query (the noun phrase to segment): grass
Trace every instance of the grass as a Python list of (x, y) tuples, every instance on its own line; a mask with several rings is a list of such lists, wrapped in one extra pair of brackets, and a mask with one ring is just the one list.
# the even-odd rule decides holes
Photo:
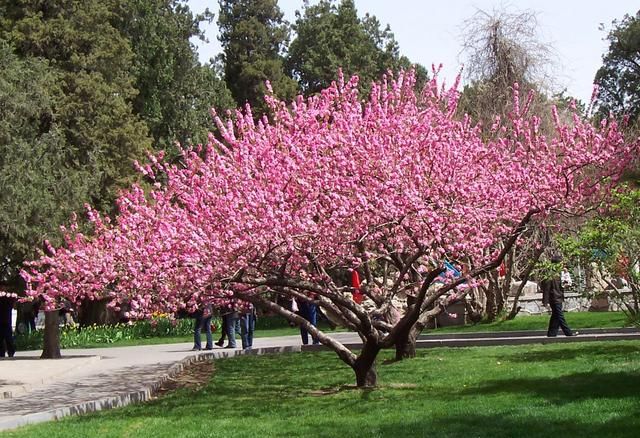
[[(515, 331), (528, 330), (546, 330), (549, 319), (548, 314), (538, 316), (520, 316), (510, 321), (501, 321), (493, 323), (483, 323), (472, 325), (440, 328), (433, 330), (426, 330), (422, 333), (427, 335), (444, 333), (471, 332)], [(568, 323), (573, 329), (594, 328), (616, 328), (628, 325), (627, 318), (622, 312), (573, 312), (565, 314)], [(132, 339), (116, 339), (110, 343), (96, 342), (89, 340), (65, 348), (91, 348), (120, 347), (138, 345), (150, 345), (193, 342), (192, 334), (179, 336), (155, 337)], [(299, 334), (299, 328), (287, 326), (286, 322), (276, 321), (268, 323), (265, 327), (256, 329), (254, 337), (258, 338), (267, 337), (292, 336)], [(320, 327), (327, 332), (332, 333), (325, 324)], [(213, 334), (215, 341), (220, 335), (219, 331)], [(202, 334), (203, 343), (206, 337)], [(345, 331), (339, 328), (335, 331)], [(236, 335), (238, 341), (240, 336)]]
[[(440, 328), (433, 330), (426, 330), (422, 333), (428, 335), (442, 333), (473, 332), (517, 331), (528, 330), (547, 330), (549, 319), (548, 314), (538, 316), (521, 316), (509, 321), (503, 321), (462, 326)], [(628, 326), (627, 317), (621, 312), (572, 312), (564, 314), (569, 324), (573, 329), (596, 328), (616, 328)], [(191, 342), (194, 338), (190, 335), (181, 337), (169, 338), (156, 338), (142, 339), (124, 342), (120, 341), (109, 345), (114, 346), (145, 345), (171, 343)], [(255, 330), (254, 338), (299, 335), (299, 328), (286, 326), (281, 327), (276, 326)], [(83, 348), (106, 347), (104, 344), (91, 344)], [(328, 333), (332, 332), (325, 326), (320, 327)], [(214, 340), (219, 337), (220, 333), (214, 333)], [(343, 331), (341, 328), (335, 331)], [(235, 338), (240, 339), (238, 334)], [(204, 333), (201, 338), (204, 340)]]
[[(7, 437), (194, 437), (473, 437), (573, 437), (598, 436), (637, 437), (640, 424), (640, 341), (621, 341), (563, 344), (421, 350), (415, 359), (378, 366), (380, 388), (373, 390), (346, 389), (341, 385), (354, 382), (352, 372), (330, 352), (241, 357), (216, 361), (214, 375), (208, 384), (198, 391), (182, 389), (149, 403), (27, 427), (6, 433)], [(385, 352), (380, 359), (391, 358), (391, 352)]]
[[(524, 315), (508, 321), (499, 321), (491, 323), (482, 323), (464, 326), (446, 327), (425, 331), (424, 334), (452, 333), (459, 332), (485, 332), (508, 331), (546, 330), (549, 322), (549, 315), (534, 315), (528, 316)], [(574, 329), (595, 328), (615, 328), (624, 327), (630, 325), (627, 316), (622, 312), (566, 312), (565, 318), (570, 327)]]

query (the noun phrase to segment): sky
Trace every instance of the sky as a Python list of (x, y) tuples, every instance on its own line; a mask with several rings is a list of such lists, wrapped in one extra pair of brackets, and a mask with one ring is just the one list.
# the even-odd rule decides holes
[[(568, 94), (589, 103), (593, 88), (592, 83), (608, 45), (604, 40), (613, 19), (620, 19), (626, 14), (635, 14), (639, 8), (637, 0), (521, 0), (508, 3), (492, 0), (355, 0), (359, 15), (363, 16), (367, 12), (376, 16), (383, 26), (389, 24), (399, 45), (401, 54), (406, 55), (412, 62), (421, 64), (430, 69), (432, 64), (444, 64), (440, 77), (451, 83), (465, 61), (461, 53), (462, 45), (463, 23), (479, 10), (487, 12), (504, 8), (509, 12), (534, 11), (538, 17), (539, 41), (550, 45), (554, 55), (549, 70), (552, 91), (566, 89)], [(216, 16), (213, 23), (205, 28), (208, 43), (197, 42), (200, 61), (207, 61), (218, 54), (221, 50), (217, 37), (217, 24), (218, 2), (214, 0), (188, 0), (190, 7), (194, 12), (202, 12), (207, 6)], [(277, 0), (288, 21), (295, 21), (295, 11), (303, 8), (303, 0)], [(603, 23), (605, 30), (600, 29)]]

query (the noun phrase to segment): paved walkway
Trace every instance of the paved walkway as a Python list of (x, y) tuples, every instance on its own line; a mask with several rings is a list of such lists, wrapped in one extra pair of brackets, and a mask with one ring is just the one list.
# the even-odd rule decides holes
[[(191, 343), (88, 349), (62, 350), (63, 358), (56, 360), (40, 360), (40, 351), (17, 352), (14, 359), (0, 359), (0, 430), (11, 429), (22, 425), (57, 419), (65, 416), (122, 406), (135, 402), (149, 400), (164, 381), (179, 372), (194, 361), (208, 360), (244, 354), (262, 354), (301, 351), (299, 336), (255, 338), (253, 351), (244, 352), (239, 349), (216, 349), (212, 351), (193, 352)], [(512, 345), (531, 343), (566, 342), (632, 339), (640, 340), (640, 331), (628, 329), (606, 330), (582, 330), (580, 336), (569, 338), (562, 337), (548, 338), (541, 332), (476, 333), (422, 336), (416, 345), (420, 348), (451, 346)], [(358, 336), (352, 333), (333, 333), (334, 337), (351, 347), (357, 347), (360, 343)], [(308, 346), (304, 350), (318, 350), (324, 347)]]

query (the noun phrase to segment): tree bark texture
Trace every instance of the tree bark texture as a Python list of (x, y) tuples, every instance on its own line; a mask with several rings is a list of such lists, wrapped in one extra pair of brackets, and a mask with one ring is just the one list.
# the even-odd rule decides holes
[(41, 359), (56, 359), (61, 358), (59, 335), (58, 310), (54, 310), (52, 311), (46, 311), (45, 314), (44, 341), (43, 351), (41, 355)]
[(380, 347), (377, 343), (369, 342), (365, 342), (359, 355), (353, 363), (352, 367), (356, 375), (356, 385), (361, 388), (364, 387), (375, 387), (377, 384), (377, 373), (375, 365), (375, 361), (378, 353), (380, 351)]
[(412, 329), (405, 333), (399, 335), (395, 346), (396, 352), (395, 359), (398, 361), (405, 359), (414, 358), (416, 355), (416, 343), (418, 334), (418, 330)]

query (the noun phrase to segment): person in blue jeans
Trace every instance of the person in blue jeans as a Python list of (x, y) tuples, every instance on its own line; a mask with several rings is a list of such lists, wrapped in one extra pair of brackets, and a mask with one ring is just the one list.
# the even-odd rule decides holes
[[(311, 323), (313, 326), (317, 326), (317, 305), (312, 302), (299, 300), (302, 301), (298, 304), (299, 314), (301, 316)], [(300, 326), (300, 331), (303, 345), (307, 345), (309, 342), (309, 338), (308, 340), (309, 332), (302, 326)], [(314, 337), (312, 340), (314, 345), (316, 345), (320, 343), (317, 338)]]
[(221, 347), (223, 346), (225, 337), (228, 339), (228, 344), (225, 348), (236, 348), (236, 340), (235, 336), (236, 330), (236, 324), (238, 321), (238, 312), (232, 309), (226, 309), (222, 315), (222, 325), (221, 329), (222, 333), (221, 338), (215, 344)]
[(213, 342), (211, 329), (212, 311), (212, 307), (210, 304), (201, 309), (197, 310), (194, 315), (195, 319), (194, 330), (194, 346), (192, 350), (197, 351), (201, 350), (201, 332), (204, 328), (206, 336), (206, 343), (205, 350), (212, 350), (213, 346)]
[(241, 336), (243, 349), (251, 349), (253, 341), (253, 335), (255, 330), (256, 316), (256, 312), (254, 307), (252, 304), (248, 304), (248, 306), (243, 312), (240, 317)]

